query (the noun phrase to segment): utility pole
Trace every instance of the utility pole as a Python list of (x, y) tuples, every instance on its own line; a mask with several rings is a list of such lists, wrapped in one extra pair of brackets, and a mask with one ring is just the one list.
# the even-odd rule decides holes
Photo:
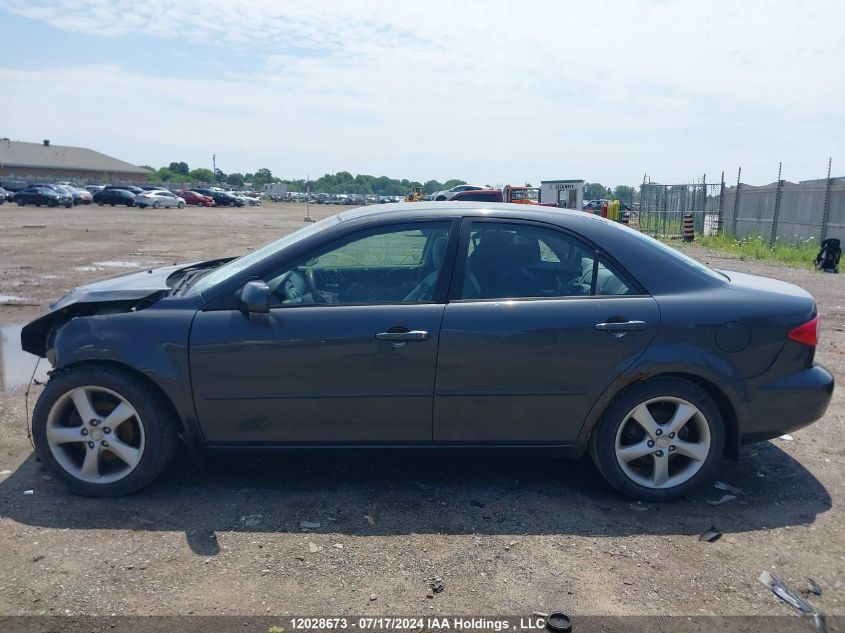
[(825, 194), (823, 205), (822, 222), (820, 237), (820, 242), (823, 243), (827, 237), (828, 224), (830, 213), (830, 205), (832, 181), (831, 177), (832, 157), (829, 157), (827, 175)]
[(310, 216), (310, 175), (306, 175), (306, 215), (303, 220), (305, 222), (312, 222), (316, 221)]

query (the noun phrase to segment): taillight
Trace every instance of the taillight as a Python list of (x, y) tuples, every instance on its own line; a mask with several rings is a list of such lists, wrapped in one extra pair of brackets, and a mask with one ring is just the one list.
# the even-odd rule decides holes
[(800, 343), (812, 346), (817, 346), (820, 332), (820, 317), (817, 316), (806, 323), (791, 330), (788, 334), (789, 338)]

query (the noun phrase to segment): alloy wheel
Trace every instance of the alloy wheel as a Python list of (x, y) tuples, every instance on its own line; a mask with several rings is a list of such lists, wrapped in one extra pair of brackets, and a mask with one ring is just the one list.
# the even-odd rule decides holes
[(703, 466), (709, 455), (712, 441), (710, 427), (703, 413), (696, 406), (681, 398), (665, 396), (650, 399), (637, 406), (628, 413), (618, 427), (615, 440), (615, 454), (617, 462), (624, 473), (631, 481), (646, 488), (657, 489), (671, 488), (683, 484), (694, 476)]
[(102, 484), (111, 483), (127, 476), (137, 467), (143, 454), (145, 443), (144, 427), (136, 410), (126, 399), (112, 390), (95, 386), (85, 386), (72, 389), (58, 398), (48, 414), (46, 430), (47, 441), (52, 455), (64, 470), (78, 479), (88, 483)]

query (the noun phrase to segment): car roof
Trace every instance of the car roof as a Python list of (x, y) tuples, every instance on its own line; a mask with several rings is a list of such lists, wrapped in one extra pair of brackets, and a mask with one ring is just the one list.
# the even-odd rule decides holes
[(466, 201), (449, 201), (438, 202), (413, 202), (393, 203), (370, 207), (362, 207), (341, 212), (338, 216), (340, 222), (363, 219), (374, 219), (378, 216), (392, 214), (398, 216), (408, 214), (418, 215), (423, 211), (426, 215), (445, 216), (463, 215), (468, 216), (490, 216), (495, 217), (499, 215), (516, 219), (520, 218), (559, 223), (562, 218), (569, 218), (577, 220), (588, 219), (606, 223), (611, 221), (582, 211), (536, 205)]

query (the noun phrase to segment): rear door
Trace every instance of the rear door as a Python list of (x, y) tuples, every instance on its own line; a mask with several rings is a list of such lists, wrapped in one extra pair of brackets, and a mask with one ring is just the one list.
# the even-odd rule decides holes
[(658, 329), (660, 314), (655, 300), (641, 292), (634, 281), (606, 257), (578, 237), (550, 225), (525, 222), (466, 219), (450, 299), (446, 307), (441, 331), (435, 391), (434, 440), (441, 443), (478, 443), (563, 444), (575, 440), (589, 410), (605, 388), (644, 351)]

